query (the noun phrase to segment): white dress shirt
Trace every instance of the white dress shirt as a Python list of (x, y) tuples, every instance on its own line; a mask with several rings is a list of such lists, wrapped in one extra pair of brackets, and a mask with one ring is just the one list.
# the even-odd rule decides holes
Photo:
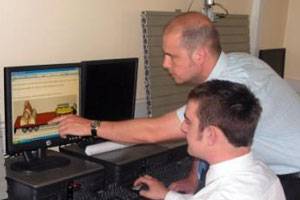
[(185, 195), (171, 191), (167, 193), (165, 200), (285, 200), (283, 189), (277, 176), (262, 162), (253, 158), (252, 153), (248, 153), (248, 154), (229, 160), (212, 165), (209, 168), (206, 179), (205, 187), (194, 195)]
[[(266, 64), (257, 58), (245, 53), (232, 53), (226, 54), (222, 52), (213, 70), (207, 80), (215, 79), (232, 81), (244, 84), (251, 89), (251, 90), (260, 101), (263, 109), (261, 117), (256, 130), (252, 147), (253, 155), (257, 158), (264, 161), (276, 174), (286, 174), (300, 172), (300, 96), (290, 87), (286, 81), (281, 78)], [(177, 112), (179, 119), (183, 121), (183, 115), (186, 107), (181, 107)]]

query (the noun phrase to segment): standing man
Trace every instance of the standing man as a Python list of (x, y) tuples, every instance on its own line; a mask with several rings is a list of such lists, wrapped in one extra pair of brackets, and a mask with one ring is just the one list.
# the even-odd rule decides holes
[(192, 90), (189, 95), (183, 123), (181, 127), (182, 131), (186, 136), (189, 154), (197, 158), (205, 160), (211, 165), (207, 174), (205, 187), (194, 195), (190, 194), (189, 195), (177, 193), (169, 190), (160, 182), (154, 178), (147, 175), (139, 178), (135, 181), (134, 185), (145, 184), (148, 186), (148, 190), (141, 190), (139, 194), (149, 199), (182, 200), (238, 200), (242, 199), (253, 200), (283, 200), (285, 199), (282, 187), (278, 178), (263, 162), (254, 159), (251, 150), (251, 146), (253, 139), (256, 126), (258, 122), (261, 111), (261, 107), (257, 98), (252, 94), (248, 88), (241, 84), (235, 83), (228, 81), (212, 80), (201, 84)]
[[(263, 108), (262, 116), (257, 128), (252, 148), (255, 157), (263, 160), (280, 178), (284, 188), (288, 200), (300, 200), (300, 190), (296, 189), (300, 187), (300, 100), (298, 94), (266, 64), (260, 60), (245, 53), (235, 53), (225, 54), (221, 48), (218, 33), (214, 26), (206, 16), (196, 12), (189, 12), (178, 16), (171, 20), (165, 27), (163, 37), (163, 48), (164, 56), (163, 65), (170, 73), (178, 84), (184, 83), (199, 84), (205, 81), (216, 79), (226, 80), (246, 84), (259, 99)], [(108, 140), (136, 143), (152, 143), (167, 140), (184, 138), (184, 134), (180, 130), (181, 123), (184, 119), (185, 106), (175, 111), (168, 113), (160, 117), (116, 122), (102, 121), (97, 128), (97, 136)], [(57, 118), (54, 122), (60, 122), (59, 129), (61, 136), (63, 137), (69, 134), (82, 136), (91, 135), (91, 120), (85, 119), (75, 116)], [(197, 184), (197, 179), (194, 175), (187, 178), (191, 184), (184, 184), (186, 192), (194, 192)], [(195, 174), (197, 164), (195, 163), (191, 174)], [(176, 190), (176, 184), (170, 187)]]

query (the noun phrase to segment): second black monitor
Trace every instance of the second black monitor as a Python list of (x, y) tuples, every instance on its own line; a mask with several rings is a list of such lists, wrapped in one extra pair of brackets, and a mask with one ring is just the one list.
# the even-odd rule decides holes
[(285, 59), (286, 49), (284, 48), (279, 48), (277, 49), (264, 49), (259, 51), (259, 58), (264, 61), (272, 67), (276, 73), (283, 78), (284, 78), (284, 73)]
[(116, 121), (119, 120), (130, 119), (134, 117), (135, 107), (136, 88), (138, 60), (137, 58), (128, 58), (124, 59), (99, 60), (89, 61), (82, 62), (82, 75), (83, 79), (82, 83), (82, 97), (81, 102), (82, 108), (81, 112), (83, 117), (91, 119)]

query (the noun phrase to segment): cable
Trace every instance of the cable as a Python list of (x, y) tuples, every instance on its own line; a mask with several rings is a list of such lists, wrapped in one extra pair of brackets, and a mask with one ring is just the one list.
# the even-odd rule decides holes
[(188, 7), (187, 12), (189, 12), (194, 2), (194, 0), (190, 0), (189, 6)]
[(213, 6), (217, 6), (222, 9), (225, 13), (223, 14), (218, 14), (218, 18), (219, 17), (225, 18), (228, 14), (229, 16), (229, 12), (222, 4), (216, 3), (214, 3)]
[[(217, 17), (221, 18), (225, 18), (228, 14), (229, 16), (229, 11), (221, 4), (214, 1), (211, 2), (213, 3), (209, 5), (211, 10), (214, 6), (216, 6), (222, 9), (224, 12), (223, 14), (217, 14)], [(193, 4), (195, 0), (190, 0), (187, 10), (188, 13), (190, 11)]]

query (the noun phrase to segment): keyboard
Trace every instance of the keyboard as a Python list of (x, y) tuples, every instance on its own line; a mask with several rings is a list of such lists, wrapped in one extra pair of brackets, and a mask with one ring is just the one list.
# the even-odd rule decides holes
[(138, 194), (130, 189), (123, 186), (120, 186), (116, 184), (110, 184), (107, 189), (102, 191), (98, 191), (98, 194), (97, 199), (106, 200), (138, 200), (142, 199)]

